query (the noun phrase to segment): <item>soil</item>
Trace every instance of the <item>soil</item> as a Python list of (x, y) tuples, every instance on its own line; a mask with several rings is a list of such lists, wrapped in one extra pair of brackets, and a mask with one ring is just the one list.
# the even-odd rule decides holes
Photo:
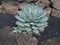
[[(22, 44), (21, 40), (25, 40), (25, 42), (24, 42), (26, 44), (26, 41), (27, 39), (30, 39), (29, 37), (25, 37), (25, 39), (23, 39), (22, 38), (21, 39), (19, 38), (20, 36), (17, 37), (15, 36), (16, 34), (12, 33), (11, 31), (13, 31), (11, 29), (12, 28), (12, 26), (16, 26), (15, 21), (17, 20), (14, 17), (17, 14), (18, 9), (24, 8), (27, 4), (31, 4), (32, 3), (32, 4), (36, 4), (40, 6), (46, 11), (47, 15), (49, 17), (49, 20), (48, 20), (48, 26), (45, 28), (44, 32), (42, 32), (40, 33), (41, 35), (36, 35), (36, 34), (33, 34), (34, 37), (35, 37), (34, 39), (31, 38), (32, 39), (32, 42), (30, 42), (30, 45), (32, 44), (32, 45), (35, 45), (36, 42), (36, 45), (60, 45), (60, 5), (59, 4), (60, 4), (60, 0), (37, 0), (36, 2), (35, 0), (30, 0), (29, 1), (27, 0), (26, 2), (25, 0), (23, 1), (23, 0), (21, 0), (21, 2), (19, 2), (19, 0), (17, 2), (19, 3), (16, 3), (16, 4), (15, 3), (12, 3), (10, 2), (9, 5), (5, 7), (5, 5), (7, 5), (7, 4), (4, 5), (4, 4), (2, 4), (0, 5), (0, 12), (1, 14), (0, 14), (0, 27), (2, 28), (0, 29), (1, 31), (0, 31), (0, 45), (21, 45), (21, 44), (24, 45), (24, 44)], [(17, 43), (17, 40), (20, 41), (20, 43)], [(9, 8), (9, 5), (10, 5), (11, 8)], [(10, 29), (8, 32), (7, 29)], [(8, 28), (8, 25), (10, 28)], [(29, 45), (29, 42), (27, 41)], [(24, 37), (23, 35), (22, 37)], [(32, 42), (34, 42), (33, 44)], [(9, 18), (9, 19), (6, 19)], [(7, 27), (4, 27), (7, 26)], [(38, 44), (37, 44), (38, 41)], [(11, 8), (13, 8), (11, 9)], [(13, 11), (12, 10), (13, 9)], [(1, 21), (1, 20), (3, 20)], [(10, 25), (10, 24), (12, 24)], [(5, 28), (3, 29), (3, 28)], [(37, 38), (35, 39), (35, 38)], [(1, 1), (0, 1), (1, 2)], [(18, 6), (17, 6), (18, 5)], [(12, 11), (12, 12), (11, 11)], [(4, 14), (3, 14), (4, 13)], [(5, 16), (4, 16), (5, 15)], [(2, 24), (3, 23), (3, 24)], [(11, 30), (11, 31), (10, 31)], [(25, 40), (26, 39), (26, 40)], [(35, 40), (34, 39), (35, 39)], [(36, 40), (37, 39), (37, 40)]]

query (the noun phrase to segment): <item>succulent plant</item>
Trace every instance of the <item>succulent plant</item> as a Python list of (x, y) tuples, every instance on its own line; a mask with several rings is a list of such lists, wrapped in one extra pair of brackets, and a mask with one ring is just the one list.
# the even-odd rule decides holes
[(18, 11), (18, 15), (14, 16), (16, 17), (18, 21), (15, 23), (19, 26), (15, 27), (12, 28), (14, 28), (13, 32), (18, 32), (16, 31), (20, 32), (32, 34), (33, 33), (39, 34), (39, 31), (44, 31), (44, 28), (47, 26), (48, 22), (47, 24), (48, 16), (47, 18), (46, 13), (42, 8), (42, 7), (37, 6), (39, 5), (33, 5), (35, 4), (32, 5), (28, 4), (27, 6), (20, 11)]

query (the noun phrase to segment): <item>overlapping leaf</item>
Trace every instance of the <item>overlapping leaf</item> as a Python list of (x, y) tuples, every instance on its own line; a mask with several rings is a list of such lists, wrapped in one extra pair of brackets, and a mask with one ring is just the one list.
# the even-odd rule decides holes
[(12, 32), (18, 32), (16, 31), (20, 32), (25, 31), (23, 32), (29, 33), (33, 33), (33, 32), (38, 34), (40, 32), (38, 31), (43, 31), (45, 27), (46, 27), (48, 23), (47, 24), (48, 17), (46, 16), (46, 12), (40, 7), (36, 5), (29, 5), (20, 11), (18, 11), (18, 15), (14, 16), (16, 17), (18, 21), (15, 23), (19, 26), (18, 27), (14, 27), (14, 31)]

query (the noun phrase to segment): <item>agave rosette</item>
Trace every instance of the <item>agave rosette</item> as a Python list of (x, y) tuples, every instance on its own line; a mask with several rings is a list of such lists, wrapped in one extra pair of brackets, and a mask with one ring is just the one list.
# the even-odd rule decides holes
[(44, 28), (47, 26), (48, 22), (47, 24), (48, 17), (46, 16), (46, 12), (40, 7), (37, 5), (28, 5), (28, 6), (24, 8), (20, 11), (18, 11), (18, 15), (15, 16), (18, 21), (15, 23), (19, 26), (18, 27), (14, 27), (14, 31), (12, 32), (18, 32), (16, 31), (20, 32), (24, 31), (24, 33), (33, 33), (33, 32), (37, 34), (40, 32), (38, 31), (44, 31)]

